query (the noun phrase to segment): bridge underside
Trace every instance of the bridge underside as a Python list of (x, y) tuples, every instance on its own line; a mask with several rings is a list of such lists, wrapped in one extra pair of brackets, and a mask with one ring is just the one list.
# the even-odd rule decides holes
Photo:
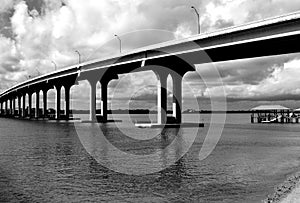
[[(23, 83), (6, 91), (0, 95), (1, 115), (35, 118), (48, 118), (47, 97), (47, 92), (51, 89), (55, 89), (57, 94), (56, 99), (56, 108), (55, 119), (70, 119), (70, 88), (82, 80), (87, 80), (90, 85), (90, 121), (96, 121), (107, 122), (107, 88), (108, 84), (111, 80), (118, 79), (118, 75), (121, 74), (150, 70), (154, 72), (157, 78), (157, 125), (169, 123), (179, 124), (182, 123), (182, 79), (185, 74), (190, 71), (195, 71), (195, 64), (199, 64), (268, 56), (296, 53), (300, 52), (300, 14), (276, 18), (269, 21), (237, 27), (223, 31), (201, 35), (194, 38), (156, 46), (156, 47), (138, 51), (105, 60), (84, 63), (79, 66), (73, 67), (55, 72)], [(167, 111), (167, 79), (170, 74), (173, 80), (173, 115), (168, 118)], [(101, 83), (101, 114), (99, 120), (96, 115), (96, 84)], [(65, 87), (65, 103), (66, 109), (64, 115), (61, 114), (61, 87)], [(39, 104), (39, 94), (41, 90), (43, 93), (43, 106), (41, 112)], [(36, 106), (32, 109), (32, 94), (36, 93)], [(26, 107), (26, 99), (28, 96), (28, 107)], [(18, 109), (16, 109), (16, 99), (18, 102)]]

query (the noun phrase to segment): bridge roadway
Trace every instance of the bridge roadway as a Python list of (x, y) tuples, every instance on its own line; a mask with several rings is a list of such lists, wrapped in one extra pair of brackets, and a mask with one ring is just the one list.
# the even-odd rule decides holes
[[(101, 85), (101, 115), (98, 121), (107, 122), (107, 87), (109, 82), (114, 79), (118, 79), (118, 75), (121, 74), (151, 70), (156, 74), (158, 81), (158, 100), (157, 104), (158, 117), (157, 121), (159, 125), (169, 122), (181, 123), (182, 95), (182, 78), (188, 71), (195, 71), (195, 64), (199, 64), (224, 61), (267, 56), (294, 53), (300, 52), (300, 13), (290, 14), (217, 31), (209, 33), (205, 33), (185, 39), (167, 42), (146, 47), (126, 53), (105, 59), (89, 61), (31, 79), (14, 86), (0, 94), (1, 115), (8, 117), (47, 118), (47, 92), (51, 89), (56, 88), (56, 119), (70, 119), (70, 88), (79, 81), (86, 80), (90, 82), (90, 121), (96, 121), (96, 86), (99, 81)], [(167, 75), (171, 75), (173, 82), (173, 114), (169, 119), (166, 112), (167, 106)], [(65, 90), (65, 115), (61, 115), (61, 100), (60, 96), (62, 86)], [(40, 90), (43, 94), (43, 111), (40, 111), (39, 100)], [(32, 95), (36, 93), (36, 101), (35, 112), (32, 106)], [(16, 99), (18, 102), (18, 111), (16, 108)], [(25, 104), (28, 99), (28, 106)]]

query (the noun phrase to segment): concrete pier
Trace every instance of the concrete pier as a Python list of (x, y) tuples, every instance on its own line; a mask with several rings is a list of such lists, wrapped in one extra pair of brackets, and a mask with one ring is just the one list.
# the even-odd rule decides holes
[(61, 112), (60, 114), (61, 108), (61, 89), (62, 85), (58, 84), (56, 86), (55, 84), (56, 92), (56, 107), (55, 111), (56, 109), (56, 114), (55, 118), (59, 120), (61, 117)]
[(39, 103), (40, 99), (39, 101), (40, 96), (39, 92), (40, 94), (40, 90), (36, 90), (35, 94), (36, 92), (36, 100), (35, 105), (36, 103), (35, 112), (35, 118), (38, 119), (39, 117), (39, 105), (40, 107)]
[(70, 119), (70, 90), (72, 86), (70, 85), (66, 85), (64, 86), (65, 88), (65, 119), (68, 120)]
[(22, 108), (21, 103), (22, 95), (18, 95), (18, 117), (21, 118), (22, 116)]
[(96, 80), (89, 80), (90, 86), (90, 113), (89, 120), (92, 121), (96, 121), (96, 86), (98, 81)]
[(29, 92), (28, 95), (28, 117), (31, 118), (32, 118), (32, 92)]
[(43, 117), (46, 118), (48, 117), (47, 101), (47, 97), (48, 89), (43, 89), (42, 93), (43, 91)]
[(23, 100), (22, 101), (22, 117), (25, 118), (26, 116), (26, 93), (23, 93), (22, 96)]
[(157, 124), (166, 124), (167, 122), (167, 79), (168, 75), (166, 72), (162, 71), (160, 72), (155, 72), (157, 77), (157, 117)]

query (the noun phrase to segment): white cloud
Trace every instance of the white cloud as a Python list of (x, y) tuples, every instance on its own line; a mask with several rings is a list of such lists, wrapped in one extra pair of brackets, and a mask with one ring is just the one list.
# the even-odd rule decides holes
[[(291, 0), (287, 4), (286, 0), (263, 1), (257, 0), (250, 1), (242, 0), (205, 0), (201, 4), (197, 1), (192, 1), (188, 3), (184, 0), (174, 1), (170, 0), (162, 1), (158, 0), (148, 1), (132, 0), (126, 1), (108, 0), (104, 1), (94, 0), (65, 0), (65, 7), (60, 0), (46, 0), (42, 9), (30, 10), (25, 1), (4, 0), (0, 12), (12, 8), (15, 3), (14, 12), (11, 18), (11, 24), (14, 36), (10, 39), (0, 36), (0, 70), (1, 78), (7, 78), (0, 83), (6, 83), (11, 80), (22, 80), (26, 74), (35, 74), (37, 69), (43, 73), (53, 71), (54, 67), (50, 60), (54, 60), (59, 68), (76, 63), (78, 57), (74, 51), (79, 50), (83, 59), (87, 59), (112, 54), (118, 52), (118, 42), (114, 37), (114, 33), (122, 36), (123, 49), (126, 50), (152, 43), (178, 38), (186, 37), (196, 32), (195, 16), (190, 8), (191, 4), (198, 8), (202, 17), (203, 30), (206, 31), (247, 22), (290, 12), (300, 9), (299, 0)], [(296, 86), (284, 84), (287, 79), (296, 84), (294, 75), (298, 73), (291, 62), (286, 64), (284, 68), (274, 66), (275, 71), (267, 69), (273, 67), (262, 68), (263, 76), (258, 79), (254, 77), (259, 71), (259, 64), (254, 64), (251, 70), (244, 68), (239, 71), (228, 70), (226, 78), (227, 82), (226, 90), (229, 96), (254, 96), (264, 94), (263, 89), (272, 94), (277, 94), (275, 87), (282, 93), (297, 92)], [(123, 86), (129, 88), (119, 94), (130, 94), (130, 91), (135, 91), (140, 87), (153, 84), (154, 79), (144, 74), (131, 75), (128, 83)], [(173, 34), (154, 31), (152, 35), (143, 33), (139, 36), (132, 34), (132, 38), (121, 34), (145, 29), (169, 30)], [(201, 96), (209, 93), (217, 95), (220, 90), (218, 84), (206, 91), (199, 87), (197, 91)], [(246, 63), (251, 67), (251, 61)], [(244, 74), (246, 78), (239, 77)], [(242, 82), (248, 79), (247, 83)], [(233, 80), (238, 80), (233, 84)], [(15, 73), (16, 77), (11, 75)]]
[(192, 35), (192, 32), (189, 26), (190, 25), (184, 24), (182, 24), (178, 26), (174, 34), (176, 39), (186, 38)]
[(229, 25), (238, 25), (249, 22), (254, 21), (260, 20), (271, 17), (288, 13), (295, 12), (300, 10), (300, 5), (298, 0), (292, 0), (287, 2), (286, 0), (277, 0), (267, 1), (255, 0), (251, 1), (245, 0), (214, 0), (212, 1), (207, 1), (204, 12), (202, 15), (202, 23), (208, 32), (209, 31), (225, 27)]
[(2, 0), (1, 2), (0, 13), (5, 12), (7, 12), (7, 10), (12, 9), (14, 4), (14, 0)]
[(225, 90), (226, 96), (230, 98), (236, 98), (240, 99), (243, 98), (247, 99), (252, 97), (255, 98), (265, 98), (283, 95), (293, 95), (298, 96), (300, 93), (300, 81), (298, 78), (300, 71), (299, 67), (300, 65), (300, 60), (293, 60), (284, 64), (284, 66), (275, 66), (273, 71), (267, 78), (263, 79), (260, 83), (256, 85), (252, 84), (247, 84), (229, 85), (225, 83), (223, 86), (217, 86), (206, 88), (204, 96), (208, 97), (210, 96), (217, 97), (221, 94), (223, 90)]
[(208, 3), (206, 7), (206, 14), (205, 12), (203, 21), (208, 18), (212, 25), (216, 24), (218, 20), (230, 21), (233, 20), (235, 24), (241, 24), (244, 22), (248, 15), (248, 13), (247, 9), (241, 9), (241, 7), (243, 7), (244, 2), (247, 2), (244, 0), (225, 0), (221, 1), (221, 4), (215, 4), (212, 2)]

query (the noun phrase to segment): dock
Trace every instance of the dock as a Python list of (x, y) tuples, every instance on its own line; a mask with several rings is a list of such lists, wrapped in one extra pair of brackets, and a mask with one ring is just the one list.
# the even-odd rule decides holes
[(300, 117), (298, 113), (297, 115), (297, 110), (295, 110), (279, 105), (262, 105), (251, 109), (251, 123), (300, 123)]

